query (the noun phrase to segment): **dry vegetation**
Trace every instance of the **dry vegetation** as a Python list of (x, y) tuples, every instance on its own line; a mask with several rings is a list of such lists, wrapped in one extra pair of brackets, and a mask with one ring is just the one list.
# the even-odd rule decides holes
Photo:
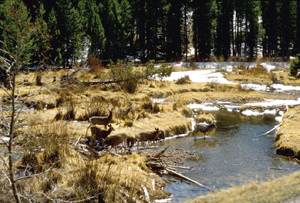
[(269, 72), (258, 63), (259, 64), (255, 67), (251, 68), (243, 66), (233, 68), (233, 71), (225, 74), (225, 78), (228, 80), (243, 83), (265, 84), (272, 84), (272, 77), (274, 77), (280, 81), (282, 83), (286, 85), (300, 85), (300, 81), (296, 78), (292, 76), (290, 76), (289, 71), (289, 69), (284, 68), (280, 68), (274, 69)]
[(193, 200), (190, 200), (185, 203), (198, 203), (202, 202), (211, 203), (228, 203), (237, 202), (250, 203), (254, 202), (265, 203), (291, 202), (298, 202), (300, 190), (300, 172), (296, 172), (296, 173), (273, 180), (266, 182), (259, 183), (255, 182), (248, 184), (240, 186), (234, 186), (228, 189), (224, 189), (216, 193), (212, 193), (204, 196), (201, 196)]
[[(164, 131), (166, 137), (184, 133), (191, 130), (191, 119), (195, 113), (185, 105), (192, 103), (196, 103), (220, 101), (231, 101), (239, 104), (251, 101), (259, 101), (269, 98), (269, 95), (236, 85), (212, 83), (193, 83), (186, 77), (178, 81), (166, 82), (139, 80), (135, 94), (130, 94), (122, 91), (118, 84), (104, 85), (87, 85), (90, 81), (97, 82), (107, 77), (109, 70), (99, 65), (97, 61), (90, 61), (92, 69), (88, 71), (79, 71), (76, 75), (81, 83), (69, 81), (65, 84), (60, 82), (60, 78), (73, 72), (66, 70), (59, 70), (45, 73), (42, 77), (43, 86), (36, 86), (35, 81), (37, 73), (33, 72), (18, 77), (18, 83), (22, 84), (21, 99), (27, 105), (20, 117), (20, 122), (18, 132), (21, 136), (17, 140), (19, 152), (24, 153), (21, 159), (16, 162), (15, 166), (23, 173), (35, 174), (41, 172), (46, 175), (20, 181), (18, 186), (29, 195), (36, 195), (43, 201), (48, 199), (38, 192), (43, 191), (46, 195), (51, 193), (52, 197), (63, 197), (67, 200), (77, 200), (92, 197), (102, 199), (106, 202), (145, 202), (170, 197), (163, 189), (165, 184), (161, 178), (150, 171), (145, 164), (145, 159), (137, 154), (118, 156), (114, 157), (107, 153), (101, 157), (86, 158), (86, 154), (74, 147), (76, 141), (81, 135), (80, 146), (86, 146), (87, 141), (91, 134), (89, 130), (86, 136), (86, 130), (89, 125), (88, 120), (91, 116), (102, 116), (108, 114), (108, 109), (113, 108), (115, 112), (132, 107), (127, 116), (121, 117), (117, 113), (113, 114), (112, 126), (116, 129), (111, 135), (125, 133), (134, 138), (141, 132), (149, 132), (157, 128)], [(284, 145), (284, 140), (289, 139), (288, 143), (300, 143), (292, 131), (291, 126), (300, 126), (293, 123), (298, 121), (300, 114), (296, 114), (293, 118), (285, 120), (277, 135), (277, 148), (291, 150), (299, 157), (299, 145)], [(226, 75), (228, 80), (238, 80), (244, 77), (250, 82), (252, 78), (260, 77), (262, 82), (270, 82), (270, 74), (260, 68), (254, 69), (243, 69), (244, 74), (235, 74), (241, 72), (241, 67)], [(255, 193), (262, 190), (264, 186), (254, 184), (247, 186), (233, 188), (234, 193), (243, 193), (240, 198), (251, 198), (246, 189)], [(222, 191), (220, 196), (209, 196), (204, 200), (210, 202), (224, 202), (225, 197), (232, 196), (226, 202), (240, 201), (226, 191)], [(196, 122), (206, 122), (211, 123), (214, 119), (213, 115), (203, 112), (197, 112)], [(165, 102), (156, 104), (149, 98), (166, 98)], [(1, 187), (8, 191), (7, 182), (1, 182)], [(50, 166), (55, 168), (54, 172), (46, 173)], [(9, 199), (9, 192), (6, 196), (1, 196), (2, 200)], [(36, 95), (29, 95), (37, 90), (42, 90)], [(105, 98), (98, 103), (94, 98)], [(4, 102), (4, 92), (0, 92), (1, 97)], [(260, 202), (262, 195), (254, 199)], [(293, 111), (289, 115), (298, 110), (294, 107)], [(10, 112), (4, 112), (7, 117)], [(187, 70), (183, 66), (180, 70)], [(25, 96), (30, 96), (26, 101)], [(284, 131), (289, 128), (289, 132)], [(146, 195), (145, 188), (149, 196)], [(269, 191), (264, 191), (267, 195)], [(57, 80), (53, 81), (54, 76)]]
[(300, 160), (300, 135), (299, 128), (300, 110), (300, 106), (297, 106), (292, 108), (290, 107), (283, 117), (282, 124), (276, 134), (275, 139), (276, 143), (275, 147), (278, 152), (287, 155), (291, 155), (296, 157)]

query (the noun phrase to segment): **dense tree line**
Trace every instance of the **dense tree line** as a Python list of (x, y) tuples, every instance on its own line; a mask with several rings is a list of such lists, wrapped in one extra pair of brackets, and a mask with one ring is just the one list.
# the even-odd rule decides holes
[[(213, 56), (226, 58), (233, 57), (246, 57), (251, 60), (257, 57), (260, 52), (265, 57), (281, 57), (285, 59), (300, 52), (300, 3), (292, 0), (281, 1), (255, 0), (179, 0), (175, 1), (169, 0), (65, 0), (23, 0), (31, 14), (31, 20), (34, 21), (37, 16), (38, 10), (42, 9), (44, 13), (44, 19), (48, 27), (48, 31), (51, 36), (51, 58), (55, 63), (69, 65), (80, 58), (80, 54), (84, 47), (89, 47), (89, 54), (104, 60), (114, 60), (123, 59), (128, 55), (137, 57), (144, 62), (152, 59), (157, 60), (183, 60), (187, 53), (188, 47), (195, 47), (195, 61), (202, 61), (208, 60)], [(5, 8), (1, 6), (0, 14), (4, 14)], [(5, 34), (1, 29), (1, 39), (5, 38)], [(1, 0), (0, 5), (4, 4), (5, 0)], [(34, 60), (38, 59), (36, 55)]]

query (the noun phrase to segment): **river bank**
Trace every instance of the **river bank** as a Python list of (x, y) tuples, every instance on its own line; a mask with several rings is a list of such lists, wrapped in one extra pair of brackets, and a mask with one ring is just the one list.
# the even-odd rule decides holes
[[(295, 173), (265, 182), (258, 183), (254, 181), (253, 183), (247, 184), (240, 186), (233, 186), (230, 188), (221, 190), (218, 192), (199, 197), (195, 199), (187, 201), (186, 203), (207, 202), (223, 202), (227, 203), (236, 202), (258, 202), (262, 203), (266, 202), (279, 203), (295, 203), (300, 201), (300, 171), (295, 172)], [(300, 143), (299, 145), (300, 133), (299, 129), (300, 123), (300, 106), (293, 107), (289, 107), (284, 114), (282, 120), (274, 129), (279, 129), (278, 130), (275, 136), (275, 147), (278, 154), (289, 156), (296, 162), (299, 162), (299, 151)], [(267, 136), (266, 134), (260, 136)]]
[[(111, 124), (115, 130), (111, 134), (126, 133), (131, 134), (135, 137), (141, 132), (153, 131), (157, 127), (165, 132), (166, 140), (181, 141), (177, 137), (181, 136), (186, 137), (186, 147), (200, 149), (200, 155), (207, 145), (217, 146), (217, 140), (212, 140), (193, 142), (187, 134), (193, 130), (193, 120), (196, 114), (208, 115), (207, 111), (219, 111), (236, 112), (236, 116), (243, 120), (252, 120), (250, 116), (258, 116), (263, 117), (270, 114), (280, 117), (284, 110), (282, 103), (292, 101), (290, 108), (299, 104), (297, 91), (292, 92), (254, 91), (252, 84), (245, 85), (227, 81), (223, 76), (227, 72), (207, 69), (188, 73), (194, 76), (181, 83), (180, 77), (185, 77), (186, 72), (182, 71), (177, 79), (171, 78), (167, 81), (140, 81), (135, 94), (127, 94), (114, 87), (106, 90), (98, 86), (91, 86), (85, 87), (79, 84), (71, 84), (70, 88), (62, 87), (58, 81), (52, 83), (46, 88), (38, 94), (26, 101), (27, 109), (20, 114), (18, 128), (19, 137), (15, 141), (16, 145), (15, 149), (19, 151), (20, 155), (26, 154), (26, 150), (34, 149), (32, 157), (24, 156), (23, 161), (31, 167), (43, 168), (54, 163), (47, 154), (55, 154), (57, 158), (66, 160), (61, 165), (66, 171), (66, 176), (51, 174), (50, 178), (57, 178), (56, 186), (63, 186), (77, 184), (77, 188), (69, 194), (79, 199), (98, 193), (100, 188), (105, 200), (110, 201), (114, 200), (118, 201), (129, 200), (145, 202), (160, 199), (169, 198), (170, 194), (164, 190), (165, 184), (161, 177), (157, 175), (152, 179), (153, 171), (146, 169), (143, 158), (155, 153), (148, 149), (142, 150), (140, 155), (132, 154), (127, 154), (123, 151), (120, 156), (109, 155), (106, 150), (96, 149), (96, 153), (92, 150), (88, 141), (91, 134), (87, 129), (89, 125), (88, 119), (94, 113), (94, 109), (99, 109), (99, 115), (108, 115), (108, 109), (113, 108), (114, 112)], [(199, 160), (205, 163), (205, 159), (193, 152), (187, 151), (179, 147), (170, 149), (165, 158), (176, 164), (177, 159), (181, 164), (187, 159)], [(27, 77), (31, 84), (22, 88), (21, 100), (31, 94), (34, 89), (38, 89), (34, 84), (35, 75), (30, 73)], [(222, 131), (226, 134), (231, 129), (237, 129), (237, 125), (223, 125), (219, 123), (217, 131)], [(91, 80), (95, 75), (83, 71), (78, 73), (78, 78), (84, 80)], [(48, 73), (48, 80), (52, 81), (54, 75), (58, 78), (70, 72), (63, 70), (55, 73)], [(50, 190), (46, 181), (34, 186), (36, 192), (44, 188)], [(146, 181), (138, 181), (129, 173), (133, 172), (142, 174), (141, 179)], [(130, 106), (132, 110), (126, 115), (120, 115), (121, 110), (127, 110)], [(10, 117), (9, 112), (3, 112), (3, 116)], [(106, 174), (104, 169), (114, 168)], [(74, 149), (74, 145), (79, 139), (79, 145)], [(32, 179), (29, 185), (34, 183), (37, 179)], [(262, 118), (254, 122), (264, 122)], [(5, 148), (1, 151), (5, 156)], [(193, 79), (200, 79), (200, 81), (193, 81)], [(100, 98), (106, 100), (95, 101)], [(64, 158), (67, 154), (71, 158)], [(264, 76), (265, 80), (272, 81)], [(38, 162), (29, 162), (36, 159)], [(264, 87), (262, 82), (260, 88)], [(233, 72), (240, 72), (238, 69)], [(258, 103), (252, 106), (253, 102)], [(124, 167), (128, 162), (129, 166)], [(255, 78), (256, 76), (246, 76)], [(21, 77), (18, 81), (23, 81)], [(115, 148), (111, 152), (115, 153)]]

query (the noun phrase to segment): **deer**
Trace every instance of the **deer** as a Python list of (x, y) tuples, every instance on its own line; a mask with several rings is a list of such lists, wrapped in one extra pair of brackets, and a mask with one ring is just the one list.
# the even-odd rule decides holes
[(205, 140), (205, 136), (209, 130), (210, 131), (213, 128), (217, 128), (216, 123), (214, 122), (210, 124), (203, 124), (205, 123), (198, 124), (200, 123), (196, 124), (195, 124), (193, 133), (194, 137), (194, 140), (196, 140), (196, 136), (198, 132), (200, 132), (204, 133), (203, 137)]
[(114, 147), (115, 147), (115, 151), (117, 154), (117, 150), (116, 145), (120, 144), (121, 143), (122, 143), (122, 147), (126, 147), (126, 142), (128, 137), (126, 133), (120, 133), (118, 134), (113, 135), (107, 136), (109, 137), (105, 140), (105, 144), (111, 146), (110, 150), (109, 151)]
[(91, 126), (91, 142), (93, 146), (94, 144), (94, 142), (100, 140), (101, 145), (102, 147), (103, 140), (105, 140), (112, 131), (116, 131), (115, 130), (112, 126), (111, 124), (108, 125), (109, 129), (108, 130), (104, 130), (96, 126)]
[(151, 132), (145, 132), (139, 133), (137, 140), (138, 138), (138, 145), (139, 147), (139, 142), (141, 142), (145, 148), (145, 144), (144, 146), (143, 141), (147, 141), (149, 145), (149, 141), (151, 141), (155, 142), (156, 140), (160, 140), (159, 136), (159, 132), (160, 132), (159, 128), (155, 128), (155, 131)]
[(107, 125), (111, 122), (113, 114), (113, 109), (108, 111), (110, 111), (110, 112), (108, 116), (94, 116), (89, 119), (90, 123), (90, 127), (92, 125), (104, 125), (105, 127), (105, 129), (107, 129)]
[[(110, 112), (108, 116), (94, 116), (89, 119), (90, 123), (90, 124), (87, 129), (86, 133), (86, 137), (87, 137), (87, 133), (89, 128), (94, 125), (104, 125), (105, 127), (105, 129), (107, 129), (107, 125), (109, 124), (112, 119), (113, 111), (113, 109), (108, 111), (110, 111)], [(81, 137), (82, 136), (80, 136), (75, 144), (76, 147), (78, 143)]]
[(165, 138), (165, 134), (164, 130), (161, 130), (160, 128), (158, 135), (158, 137), (162, 140), (166, 139)]
[(135, 143), (137, 140), (136, 136), (134, 134), (131, 134), (127, 135), (127, 147), (133, 147)]

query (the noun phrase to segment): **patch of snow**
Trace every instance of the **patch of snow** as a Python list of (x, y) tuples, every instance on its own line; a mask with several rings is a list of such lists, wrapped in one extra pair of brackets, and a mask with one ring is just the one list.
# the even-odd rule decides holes
[(151, 96), (150, 100), (154, 103), (163, 103), (165, 100), (165, 98), (152, 98)]
[(205, 122), (197, 123), (199, 124), (210, 125), (208, 123), (204, 121)]
[(289, 91), (293, 90), (300, 91), (300, 87), (298, 86), (288, 86), (281, 84), (272, 84), (271, 86), (275, 89), (276, 89), (277, 92)]
[(195, 103), (187, 105), (189, 108), (194, 109), (201, 109), (205, 111), (218, 111), (219, 109), (218, 107), (212, 106), (208, 106), (208, 104), (198, 104)]
[(289, 105), (299, 105), (300, 103), (300, 101), (298, 100), (271, 100), (273, 101), (265, 102), (251, 103), (247, 103), (244, 105), (254, 106), (261, 105), (261, 106), (266, 108), (267, 107), (279, 107)]
[(242, 114), (248, 116), (256, 116), (269, 114), (274, 115), (276, 114), (276, 110), (275, 109), (271, 110), (266, 110), (263, 112), (259, 112), (251, 110), (248, 109), (248, 110), (243, 111)]
[(240, 112), (240, 109), (239, 111), (240, 107), (240, 106), (226, 105), (223, 106), (227, 109), (228, 112)]

